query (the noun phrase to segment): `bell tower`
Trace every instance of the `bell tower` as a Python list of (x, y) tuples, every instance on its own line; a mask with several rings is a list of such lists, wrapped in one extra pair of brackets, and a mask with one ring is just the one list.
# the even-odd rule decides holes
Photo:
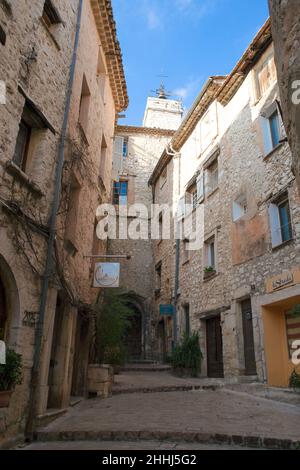
[(182, 102), (177, 100), (169, 99), (171, 95), (166, 92), (165, 87), (162, 82), (160, 86), (156, 91), (156, 97), (148, 97), (147, 103), (144, 116), (143, 123), (143, 127), (176, 130), (178, 129), (180, 125), (182, 120), (183, 112)]

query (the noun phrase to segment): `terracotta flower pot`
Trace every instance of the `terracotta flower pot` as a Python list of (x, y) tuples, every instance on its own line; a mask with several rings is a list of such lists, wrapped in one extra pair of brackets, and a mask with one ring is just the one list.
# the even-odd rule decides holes
[(9, 391), (0, 391), (0, 408), (7, 408), (9, 406), (10, 400), (12, 394), (12, 390), (7, 390)]

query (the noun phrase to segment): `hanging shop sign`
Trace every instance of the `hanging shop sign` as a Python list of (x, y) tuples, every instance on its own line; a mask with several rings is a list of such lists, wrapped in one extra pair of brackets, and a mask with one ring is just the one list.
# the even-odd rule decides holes
[(174, 306), (171, 304), (160, 304), (159, 311), (161, 316), (162, 315), (167, 315), (169, 316), (174, 314)]
[(293, 270), (288, 270), (279, 275), (269, 279), (266, 282), (266, 289), (268, 293), (271, 293), (300, 283), (300, 270), (298, 269), (291, 269)]
[(96, 263), (94, 271), (94, 278), (93, 287), (98, 288), (115, 288), (119, 287), (120, 269), (120, 263)]

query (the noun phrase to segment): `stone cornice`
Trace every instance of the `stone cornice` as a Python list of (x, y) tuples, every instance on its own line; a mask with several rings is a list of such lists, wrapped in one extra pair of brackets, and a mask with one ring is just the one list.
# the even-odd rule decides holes
[(116, 25), (114, 19), (111, 0), (90, 0), (95, 20), (101, 43), (105, 56), (109, 79), (116, 108), (117, 113), (124, 110), (128, 107), (129, 101), (126, 82), (120, 45), (117, 36)]
[(176, 131), (174, 130), (158, 128), (141, 127), (137, 126), (122, 126), (118, 125), (116, 128), (116, 134), (120, 133), (121, 134), (144, 134), (158, 136), (158, 135), (162, 136), (173, 137)]

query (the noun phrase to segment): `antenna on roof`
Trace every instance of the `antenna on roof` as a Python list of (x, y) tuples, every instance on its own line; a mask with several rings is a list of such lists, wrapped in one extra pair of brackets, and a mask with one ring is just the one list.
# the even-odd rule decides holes
[(164, 75), (160, 74), (162, 75), (158, 75), (159, 79), (160, 77), (161, 79), (160, 87), (154, 91), (155, 90), (151, 90), (151, 92), (156, 94), (156, 96), (160, 99), (166, 99), (171, 96), (172, 96), (172, 93), (170, 92), (166, 92), (166, 91), (163, 78), (168, 78), (168, 76)]

